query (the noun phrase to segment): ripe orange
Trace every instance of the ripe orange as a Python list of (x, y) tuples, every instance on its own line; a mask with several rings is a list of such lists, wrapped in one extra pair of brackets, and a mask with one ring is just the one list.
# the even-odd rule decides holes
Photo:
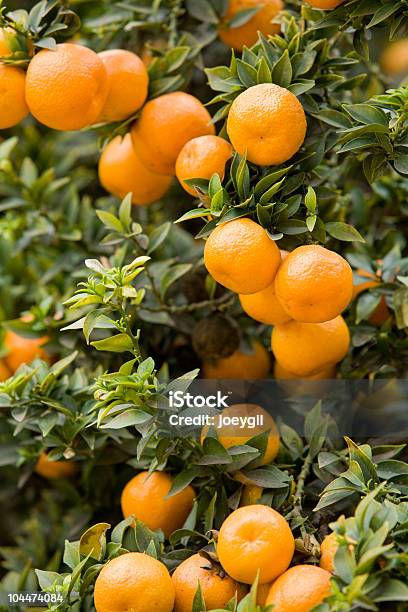
[(64, 461), (53, 461), (48, 459), (47, 455), (44, 451), (38, 458), (35, 468), (35, 472), (46, 479), (51, 480), (72, 477), (77, 471), (77, 467), (74, 462)]
[(132, 126), (132, 138), (135, 149), (143, 164), (152, 171), (161, 174), (175, 174), (175, 166), (178, 155), (186, 143), (196, 137), (216, 133), (211, 120), (211, 116), (200, 101), (192, 95), (180, 91), (165, 94), (147, 102), (143, 108), (139, 120)]
[(34, 359), (39, 358), (45, 361), (49, 362), (49, 357), (42, 347), (46, 343), (48, 342), (48, 337), (44, 336), (37, 338), (30, 338), (21, 336), (12, 331), (7, 330), (4, 339), (4, 345), (8, 352), (4, 359), (7, 366), (14, 373), (21, 364), (30, 364)]
[(0, 361), (0, 382), (2, 382), (6, 380), (12, 375), (8, 367), (7, 366), (4, 361)]
[(408, 38), (404, 38), (389, 44), (383, 52), (380, 58), (380, 63), (383, 71), (390, 76), (405, 76), (408, 72)]
[(273, 281), (271, 285), (262, 291), (248, 295), (240, 295), (239, 297), (242, 308), (249, 316), (255, 320), (268, 325), (275, 325), (284, 323), (290, 320), (291, 318), (282, 307), (275, 294), (275, 284)]
[(107, 144), (100, 158), (98, 169), (100, 182), (108, 192), (122, 199), (130, 192), (132, 193), (132, 202), (136, 205), (146, 205), (158, 200), (168, 191), (172, 180), (172, 176), (159, 175), (149, 171), (141, 162), (134, 151), (130, 134), (126, 134), (123, 139), (119, 135)]
[(275, 282), (275, 288), (277, 297), (286, 312), (297, 321), (309, 323), (319, 323), (331, 320), (341, 313), (347, 306), (351, 300), (353, 291), (353, 279), (351, 267), (345, 259), (336, 253), (318, 245), (305, 245), (297, 248), (287, 256), (278, 271)]
[(27, 116), (29, 112), (25, 97), (25, 87), (26, 77), (24, 71), (19, 68), (0, 63), (0, 129), (6, 129), (15, 126)]
[(270, 507), (262, 505), (252, 505), (237, 509), (229, 515), (222, 525), (218, 535), (217, 552), (221, 564), (226, 572), (234, 579), (247, 584), (253, 584), (259, 570), (259, 584), (272, 581), (283, 573), (289, 567), (294, 553), (295, 543), (290, 527), (284, 517)]
[(234, 101), (230, 109), (227, 121), (227, 132), (233, 146), (238, 153), (242, 155), (246, 154), (249, 161), (261, 166), (276, 165), (291, 159), (300, 148), (305, 138), (307, 126), (305, 113), (301, 104), (294, 94), (288, 90), (275, 84), (265, 83), (250, 87), (238, 96)]
[(103, 567), (96, 580), (94, 590), (94, 604), (97, 612), (121, 612), (125, 611), (150, 612), (172, 612), (175, 598), (174, 586), (168, 571), (164, 564), (144, 553), (129, 552), (111, 560)]
[(255, 222), (248, 218), (239, 218), (217, 226), (206, 241), (204, 252), (204, 260), (207, 270), (217, 282), (235, 292), (242, 294), (252, 294), (267, 288), (273, 282), (281, 261), (280, 252), (275, 242), (270, 238), (265, 229)]
[[(361, 293), (368, 289), (377, 287), (380, 283), (380, 280), (373, 274), (362, 269), (358, 269), (357, 272), (358, 276), (368, 278), (369, 280), (361, 282), (353, 286), (353, 300)], [(369, 318), (370, 323), (375, 326), (380, 326), (390, 317), (390, 312), (384, 295), (382, 296), (379, 304)]]
[(32, 114), (38, 121), (51, 128), (58, 130), (78, 130), (94, 123), (100, 115), (108, 94), (108, 78), (104, 64), (97, 54), (91, 50), (78, 44), (69, 43), (57, 44), (56, 50), (43, 50), (34, 56), (28, 67), (26, 83), (26, 97), (28, 106)]
[(263, 494), (263, 488), (256, 485), (250, 484), (246, 484), (243, 489), (240, 502), (240, 506), (244, 506), (256, 504), (261, 498)]
[(8, 43), (6, 39), (7, 32), (4, 28), (0, 28), (0, 57), (7, 57), (13, 54)]
[(325, 10), (337, 8), (338, 6), (344, 2), (344, 0), (307, 0), (307, 3), (314, 8)]
[[(266, 465), (273, 461), (277, 455), (279, 450), (280, 440), (279, 434), (274, 420), (271, 415), (260, 406), (253, 404), (245, 403), (243, 404), (234, 404), (222, 410), (222, 415), (224, 422), (221, 427), (217, 427), (216, 430), (218, 440), (223, 447), (227, 449), (239, 445), (244, 445), (252, 438), (268, 430), (268, 441), (264, 456), (257, 462), (256, 466)], [(234, 419), (239, 418), (252, 418), (261, 417), (263, 421), (263, 425), (256, 424), (255, 428), (248, 425), (242, 427), (232, 421), (227, 424), (226, 419)], [(208, 434), (209, 428), (205, 427), (202, 432), (202, 442)]]
[(182, 186), (190, 195), (198, 197), (195, 189), (184, 182), (187, 179), (199, 178), (204, 179), (210, 179), (216, 172), (223, 181), (226, 162), (232, 157), (232, 149), (230, 144), (224, 139), (214, 135), (205, 135), (193, 139), (186, 143), (178, 155), (176, 163), (176, 175)]
[[(219, 31), (219, 36), (225, 44), (241, 52), (244, 46), (250, 47), (258, 41), (258, 31), (262, 32), (265, 36), (279, 33), (281, 27), (277, 24), (273, 24), (272, 21), (284, 7), (282, 0), (265, 0), (261, 3), (257, 0), (230, 0), (227, 11), (223, 18)], [(228, 27), (228, 23), (238, 12), (258, 7), (260, 8), (244, 25), (234, 28)]]
[(335, 572), (334, 571), (334, 558), (339, 547), (337, 540), (336, 532), (332, 532), (324, 538), (322, 542), (320, 547), (321, 555), (319, 564), (321, 568), (331, 573)]
[(123, 490), (121, 499), (122, 511), (125, 518), (132, 514), (152, 530), (161, 529), (168, 538), (173, 531), (182, 527), (192, 508), (195, 495), (194, 489), (189, 486), (173, 496), (166, 498), (172, 484), (172, 479), (168, 473), (155, 471), (151, 475), (147, 472), (141, 472), (127, 483)]
[(252, 352), (248, 353), (240, 350), (235, 351), (231, 356), (219, 360), (215, 363), (203, 363), (202, 370), (202, 377), (205, 379), (242, 379), (253, 380), (266, 378), (269, 372), (270, 366), (270, 361), (268, 353), (260, 342), (254, 341), (252, 344)]
[(256, 602), (258, 606), (260, 606), (265, 607), (266, 603), (266, 600), (270, 590), (272, 583), (266, 583), (262, 584), (258, 584), (257, 593), (257, 597)]
[(350, 342), (350, 334), (347, 325), (342, 317), (338, 316), (334, 320), (316, 324), (293, 321), (274, 327), (271, 340), (272, 349), (277, 362), (286, 370), (300, 377), (310, 377), (341, 361), (347, 354)]
[(318, 567), (310, 565), (299, 565), (289, 569), (273, 583), (270, 590), (266, 601), (266, 605), (274, 605), (273, 612), (309, 612), (324, 601), (329, 594), (331, 589), (330, 581), (331, 577), (330, 573)]
[(222, 570), (218, 570), (207, 560), (198, 554), (195, 554), (184, 561), (180, 564), (172, 575), (172, 579), (175, 590), (175, 599), (174, 612), (191, 612), (193, 605), (193, 600), (199, 584), (207, 610), (220, 609), (224, 609), (229, 601), (237, 594), (237, 600), (240, 601), (246, 593), (246, 588), (228, 576), (224, 574)]
[(128, 118), (142, 107), (147, 97), (148, 91), (149, 78), (145, 65), (139, 56), (129, 51), (121, 49), (115, 49), (102, 52), (98, 54), (105, 66), (108, 79), (108, 93), (107, 98), (98, 121), (105, 122), (113, 122), (122, 121)]
[(330, 366), (310, 376), (298, 376), (286, 370), (275, 360), (274, 369), (274, 374), (275, 380), (279, 381), (279, 385), (288, 396), (295, 397), (309, 395), (321, 397), (322, 393), (330, 392), (331, 388), (330, 381), (337, 378), (336, 366)]
[[(319, 380), (332, 379), (336, 378), (336, 366), (330, 366), (310, 376), (306, 377), (302, 377), (302, 379), (313, 380)], [(300, 377), (288, 371), (284, 368), (276, 361), (274, 365), (274, 376), (276, 380), (298, 380)]]
[[(286, 312), (276, 297), (275, 288), (275, 280), (271, 285), (262, 291), (248, 295), (240, 295), (239, 297), (242, 308), (249, 316), (255, 320), (268, 325), (274, 325), (287, 322), (291, 318)], [(289, 253), (281, 249), (281, 260), (283, 261)]]

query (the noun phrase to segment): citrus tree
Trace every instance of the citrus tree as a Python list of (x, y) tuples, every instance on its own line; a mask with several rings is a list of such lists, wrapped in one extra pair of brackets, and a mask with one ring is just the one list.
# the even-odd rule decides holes
[[(6, 610), (24, 610), (28, 605), (55, 610), (218, 612), (405, 610), (408, 603), (408, 465), (405, 445), (408, 355), (408, 259), (407, 255), (408, 133), (408, 5), (387, 0), (173, 0), (100, 2), (49, 0), (30, 2), (7, 0), (0, 2), (0, 434), (1, 500), (5, 509), (1, 533), (0, 605)], [(240, 381), (286, 407), (282, 412), (247, 401), (223, 408), (224, 425), (175, 429), (169, 417), (181, 415), (168, 401), (175, 391), (225, 389), (225, 380), (236, 390)], [(238, 432), (230, 420), (262, 422)], [(357, 428), (343, 428), (357, 405)]]

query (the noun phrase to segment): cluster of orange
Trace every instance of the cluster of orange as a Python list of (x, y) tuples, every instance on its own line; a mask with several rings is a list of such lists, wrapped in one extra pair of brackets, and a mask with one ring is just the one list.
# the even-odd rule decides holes
[[(248, 484), (243, 489), (240, 508), (229, 515), (220, 528), (216, 546), (216, 561), (211, 561), (204, 555), (194, 554), (183, 561), (171, 576), (164, 564), (142, 553), (127, 553), (107, 563), (100, 572), (95, 584), (94, 599), (97, 612), (110, 612), (114, 609), (130, 609), (136, 600), (140, 611), (158, 610), (165, 612), (190, 612), (199, 584), (207, 609), (222, 609), (236, 595), (238, 600), (243, 598), (258, 576), (259, 582), (257, 596), (259, 605), (273, 605), (282, 612), (307, 612), (323, 601), (330, 591), (330, 578), (334, 568), (334, 559), (338, 546), (336, 536), (332, 534), (324, 539), (321, 546), (320, 567), (309, 565), (291, 565), (295, 549), (295, 542), (289, 525), (283, 516), (269, 507), (258, 503), (263, 490)], [(196, 494), (191, 484), (173, 496), (167, 497), (174, 481), (167, 472), (140, 472), (125, 485), (121, 498), (122, 511), (125, 518), (134, 516), (152, 530), (161, 529), (167, 539), (176, 530), (182, 528), (193, 507)], [(241, 404), (224, 409), (224, 416), (249, 416), (262, 413), (269, 431), (268, 445), (258, 465), (266, 465), (275, 459), (279, 448), (279, 435), (273, 418), (257, 405)], [(251, 430), (237, 433), (236, 428), (225, 426), (218, 431), (218, 440), (226, 448), (245, 443), (259, 432)], [(47, 478), (68, 476), (73, 464), (69, 462), (50, 462), (43, 454), (37, 471)], [(208, 433), (204, 428), (201, 438), (202, 443)]]
[[(108, 612), (120, 609), (128, 609), (137, 601), (140, 612), (149, 612), (154, 609), (163, 612), (191, 612), (195, 594), (199, 585), (207, 610), (224, 609), (235, 595), (239, 602), (248, 591), (249, 586), (259, 577), (257, 596), (258, 605), (273, 605), (278, 612), (308, 612), (323, 601), (331, 591), (331, 573), (321, 567), (310, 565), (297, 565), (290, 567), (295, 548), (295, 542), (289, 525), (283, 516), (270, 507), (258, 504), (237, 509), (225, 520), (220, 529), (216, 548), (218, 563), (209, 560), (208, 556), (197, 553), (189, 557), (180, 564), (171, 576), (163, 563), (142, 553), (126, 553), (108, 562), (102, 569), (95, 583), (94, 600), (97, 612)], [(182, 492), (171, 497), (173, 509), (183, 505)], [(149, 505), (156, 501), (160, 506), (163, 502), (151, 483), (148, 488), (154, 492)], [(148, 478), (153, 481), (169, 478), (166, 474), (155, 472)], [(188, 494), (195, 495), (193, 489)], [(169, 486), (166, 481), (165, 490)]]
[(205, 248), (205, 263), (208, 270), (217, 282), (239, 294), (242, 307), (255, 320), (274, 326), (271, 343), (278, 366), (278, 377), (332, 377), (334, 373), (334, 366), (346, 356), (350, 341), (348, 327), (340, 315), (353, 297), (353, 280), (352, 271), (346, 260), (336, 253), (318, 245), (307, 245), (296, 248), (291, 253), (281, 252), (275, 243), (261, 226), (246, 217), (217, 226), (207, 241)]

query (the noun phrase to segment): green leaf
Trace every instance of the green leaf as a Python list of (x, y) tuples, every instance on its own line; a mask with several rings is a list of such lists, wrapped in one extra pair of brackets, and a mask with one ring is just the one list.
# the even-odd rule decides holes
[(271, 71), (265, 57), (262, 57), (260, 62), (259, 63), (257, 73), (257, 82), (258, 84), (267, 83), (271, 83), (272, 81), (272, 76)]
[(253, 192), (257, 195), (263, 194), (271, 185), (275, 183), (290, 170), (292, 166), (290, 166), (268, 174), (258, 181)]
[(351, 117), (357, 121), (366, 125), (375, 124), (379, 124), (388, 127), (388, 118), (386, 114), (379, 108), (372, 106), (368, 104), (355, 104), (351, 105), (345, 105), (345, 109)]
[(275, 65), (272, 74), (273, 82), (283, 87), (287, 87), (291, 84), (292, 80), (292, 65), (289, 56), (288, 50), (285, 50), (281, 57)]
[(315, 118), (334, 127), (343, 128), (347, 129), (352, 127), (352, 124), (350, 120), (345, 114), (333, 109), (323, 109), (318, 111), (320, 112), (313, 115)]
[(305, 204), (307, 208), (310, 213), (315, 213), (317, 205), (317, 199), (316, 194), (313, 188), (314, 187), (309, 186), (308, 189), (307, 193), (305, 197)]
[(124, 227), (119, 219), (109, 212), (100, 210), (96, 210), (96, 214), (105, 227), (109, 228), (121, 233), (125, 231)]
[(402, 174), (408, 174), (408, 154), (397, 154), (393, 162), (393, 165), (396, 171)]
[(121, 429), (134, 426), (145, 424), (153, 418), (152, 415), (139, 409), (130, 409), (126, 410), (120, 414), (114, 416), (110, 419), (105, 418), (103, 423), (98, 426), (102, 429)]
[(408, 287), (403, 287), (394, 292), (393, 301), (395, 312), (396, 321), (398, 329), (408, 329)]
[[(194, 597), (192, 605), (192, 612), (206, 612), (207, 608), (206, 607), (205, 601), (202, 592), (201, 585), (199, 581), (197, 581), (197, 588)], [(208, 560), (207, 562), (203, 559), (203, 563), (207, 563), (209, 567), (211, 566), (211, 564)]]
[(257, 84), (257, 71), (254, 67), (247, 63), (237, 58), (237, 68), (238, 76), (240, 80), (247, 89)]
[(394, 13), (398, 10), (398, 3), (391, 1), (391, 2), (381, 5), (378, 9), (374, 14), (372, 18), (366, 27), (371, 28), (386, 20)]
[(211, 210), (206, 208), (198, 208), (189, 211), (185, 213), (179, 218), (175, 221), (175, 223), (179, 223), (192, 219), (200, 218), (205, 217), (211, 214)]
[(291, 235), (296, 235), (304, 233), (308, 231), (305, 221), (300, 220), (296, 219), (290, 219), (278, 224), (277, 229), (284, 234)]
[(166, 271), (161, 279), (160, 284), (160, 292), (163, 299), (171, 285), (173, 284), (188, 272), (192, 268), (192, 264), (176, 264)]
[(260, 198), (260, 204), (265, 204), (271, 201), (272, 197), (282, 188), (283, 184), (285, 181), (285, 177), (283, 177), (280, 181), (274, 184), (265, 192), (263, 194)]
[(241, 10), (236, 13), (228, 22), (228, 27), (234, 29), (242, 26), (249, 22), (254, 16), (257, 13), (261, 10), (262, 6), (260, 3), (260, 5), (246, 9)]
[(178, 493), (183, 490), (198, 476), (202, 473), (203, 468), (198, 466), (196, 467), (193, 466), (182, 471), (176, 476), (174, 480), (171, 488), (166, 497), (170, 497)]
[(159, 226), (160, 227), (155, 228), (149, 237), (149, 246), (147, 251), (149, 255), (157, 249), (166, 239), (170, 231), (172, 223), (168, 221)]
[(341, 222), (328, 222), (325, 226), (327, 231), (332, 237), (342, 241), (354, 242), (352, 241), (361, 242), (365, 242), (364, 238), (360, 234), (354, 227), (348, 224)]
[(103, 559), (106, 549), (106, 533), (109, 528), (110, 530), (111, 525), (107, 523), (98, 523), (85, 531), (80, 538), (79, 551), (82, 556), (88, 556), (99, 561)]
[(357, 303), (356, 312), (356, 323), (358, 324), (364, 320), (368, 320), (380, 303), (381, 299), (381, 295), (376, 294), (369, 292), (365, 292), (359, 296)]
[(132, 220), (131, 212), (132, 208), (132, 197), (129, 193), (123, 200), (119, 208), (119, 219), (124, 228), (129, 228), (131, 224)]
[(100, 351), (106, 351), (110, 352), (121, 353), (126, 351), (133, 352), (133, 344), (131, 339), (128, 335), (124, 333), (120, 333), (115, 336), (92, 342), (91, 341), (91, 345), (95, 348)]
[(196, 19), (203, 22), (212, 24), (216, 24), (219, 22), (219, 18), (210, 2), (206, 0), (186, 0), (186, 7), (189, 14)]

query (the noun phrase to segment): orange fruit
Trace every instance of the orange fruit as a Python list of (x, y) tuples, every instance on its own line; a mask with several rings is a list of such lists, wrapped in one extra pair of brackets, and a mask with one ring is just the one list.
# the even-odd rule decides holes
[(298, 376), (286, 370), (275, 360), (274, 369), (274, 374), (275, 380), (278, 380), (281, 387), (288, 396), (295, 397), (309, 395), (321, 397), (322, 393), (331, 390), (330, 380), (336, 379), (337, 375), (336, 366), (330, 366), (310, 376)]
[(4, 361), (0, 361), (0, 382), (2, 382), (6, 380), (12, 375), (8, 367), (7, 366)]
[(179, 181), (183, 188), (191, 195), (197, 197), (198, 194), (194, 188), (185, 183), (185, 179), (191, 179), (195, 178), (206, 179), (210, 179), (216, 172), (223, 181), (226, 162), (232, 157), (232, 149), (230, 144), (224, 139), (214, 135), (205, 135), (193, 139), (186, 143), (178, 155), (176, 163), (176, 174)]
[(34, 359), (39, 358), (49, 363), (49, 357), (42, 347), (46, 343), (48, 342), (48, 337), (44, 336), (36, 338), (30, 338), (18, 335), (18, 334), (9, 330), (5, 332), (4, 341), (4, 346), (8, 351), (8, 352), (4, 359), (6, 366), (14, 373), (21, 364), (30, 364)]
[(305, 138), (307, 126), (305, 113), (301, 104), (295, 95), (288, 90), (275, 84), (265, 83), (250, 87), (236, 97), (230, 109), (227, 121), (227, 131), (231, 142), (236, 151), (242, 155), (246, 154), (249, 161), (260, 166), (278, 165), (290, 159), (301, 147)]
[(275, 325), (288, 322), (291, 318), (282, 307), (276, 296), (275, 289), (275, 284), (273, 281), (270, 286), (259, 292), (248, 295), (240, 295), (239, 297), (242, 308), (250, 317), (259, 322), (269, 325)]
[(408, 72), (408, 38), (402, 38), (387, 45), (380, 58), (380, 64), (383, 71), (390, 76), (405, 76)]
[(324, 538), (321, 544), (320, 549), (321, 553), (319, 566), (330, 573), (334, 573), (334, 558), (339, 547), (337, 539), (336, 533), (332, 532)]
[(258, 584), (256, 602), (258, 606), (266, 607), (265, 606), (266, 604), (266, 600), (272, 583), (265, 583), (263, 584)]
[[(310, 376), (306, 377), (302, 377), (302, 379), (313, 380), (319, 380), (332, 379), (336, 378), (336, 366), (330, 366)], [(295, 380), (300, 377), (288, 371), (284, 368), (276, 361), (274, 365), (274, 378), (277, 380)]]
[(308, 4), (314, 8), (319, 9), (325, 10), (337, 8), (338, 6), (344, 2), (344, 0), (307, 0), (307, 4)]
[(122, 512), (125, 518), (133, 514), (148, 527), (153, 530), (161, 529), (168, 538), (173, 531), (182, 527), (192, 508), (195, 496), (195, 491), (190, 485), (173, 496), (166, 498), (170, 490), (173, 481), (168, 473), (156, 471), (151, 474), (145, 471), (132, 478), (123, 489), (121, 499)]
[[(235, 404), (223, 409), (221, 413), (225, 422), (219, 427), (215, 427), (218, 440), (223, 447), (227, 449), (239, 445), (244, 445), (252, 438), (266, 431), (269, 431), (268, 441), (264, 456), (257, 462), (256, 467), (268, 464), (275, 459), (279, 451), (280, 439), (278, 431), (274, 420), (271, 415), (260, 406), (255, 404), (245, 403), (241, 404)], [(226, 420), (231, 420), (239, 418), (251, 418), (255, 421), (257, 417), (263, 420), (260, 426), (257, 422), (253, 428), (246, 424), (243, 428), (238, 424), (231, 421), (227, 423)], [(201, 438), (202, 442), (208, 434), (209, 428), (204, 426)]]
[[(357, 271), (358, 276), (368, 278), (369, 280), (354, 284), (353, 289), (353, 300), (361, 293), (368, 289), (377, 287), (381, 282), (374, 274), (359, 268)], [(390, 313), (385, 296), (382, 296), (378, 305), (369, 318), (370, 323), (375, 326), (380, 326), (390, 317)]]
[(32, 114), (40, 123), (57, 130), (78, 130), (94, 123), (100, 115), (108, 94), (108, 78), (104, 64), (95, 52), (78, 44), (64, 43), (57, 45), (55, 50), (42, 50), (31, 59), (27, 72), (26, 87), (26, 97), (28, 106)]
[(26, 118), (29, 112), (25, 97), (25, 85), (26, 79), (25, 72), (19, 68), (13, 66), (0, 63), (0, 129), (6, 129), (16, 125)]
[(344, 310), (352, 299), (353, 287), (353, 277), (351, 267), (345, 259), (335, 252), (318, 245), (305, 245), (297, 248), (287, 256), (278, 271), (275, 282), (275, 289), (277, 297), (286, 312), (297, 321), (308, 323), (319, 323), (332, 320)]
[(133, 205), (147, 205), (162, 198), (169, 188), (172, 180), (172, 176), (159, 175), (149, 171), (141, 162), (134, 151), (130, 134), (126, 134), (123, 139), (119, 135), (108, 143), (101, 155), (98, 168), (100, 182), (107, 191), (121, 199), (131, 192)]
[(273, 327), (271, 345), (277, 362), (286, 370), (299, 377), (310, 377), (341, 361), (347, 354), (350, 342), (350, 334), (347, 325), (342, 317), (338, 316), (333, 320), (322, 323), (304, 323), (293, 321)]
[[(262, 3), (257, 0), (229, 0), (227, 11), (224, 16), (219, 29), (219, 37), (225, 44), (241, 52), (244, 46), (250, 47), (258, 41), (258, 30), (266, 36), (279, 33), (280, 25), (271, 23), (274, 19), (284, 7), (282, 0), (264, 0)], [(238, 13), (245, 10), (251, 9), (257, 7), (260, 9), (244, 24), (237, 27), (228, 27), (228, 22)]]
[(231, 513), (223, 523), (219, 531), (217, 547), (217, 554), (220, 562), (225, 571), (234, 579), (247, 584), (252, 584), (259, 572), (259, 584), (272, 581), (283, 573), (291, 563), (295, 548), (295, 542), (289, 525), (283, 516), (268, 506), (260, 505), (252, 505), (240, 508)]
[(217, 226), (206, 241), (204, 252), (204, 263), (209, 273), (218, 283), (235, 292), (242, 294), (252, 294), (267, 288), (273, 282), (281, 261), (280, 252), (276, 244), (269, 236), (265, 229), (255, 222), (248, 218), (239, 218)]
[(102, 52), (98, 54), (105, 66), (108, 80), (108, 94), (100, 116), (97, 121), (106, 122), (113, 122), (122, 121), (128, 118), (142, 107), (148, 95), (148, 90), (149, 78), (145, 65), (139, 56), (129, 51), (121, 49), (115, 49)]
[(272, 585), (266, 601), (266, 605), (274, 605), (273, 612), (309, 612), (315, 607), (323, 602), (326, 597), (330, 594), (331, 588), (330, 581), (331, 577), (330, 573), (318, 567), (310, 565), (299, 565), (289, 569), (276, 580)]
[(110, 560), (101, 570), (96, 580), (94, 590), (94, 601), (96, 612), (121, 612), (125, 611), (150, 612), (172, 612), (174, 603), (175, 593), (173, 583), (165, 565), (156, 559), (144, 553), (130, 552)]
[(175, 599), (174, 612), (191, 612), (196, 591), (199, 584), (207, 610), (220, 609), (224, 609), (229, 601), (236, 593), (238, 602), (242, 599), (246, 593), (246, 588), (222, 572), (218, 570), (207, 560), (198, 554), (195, 554), (184, 561), (179, 565), (172, 575), (172, 579), (175, 590)]
[(9, 30), (5, 30), (4, 28), (0, 28), (0, 57), (7, 57), (13, 54), (12, 53), (6, 37)]
[(47, 458), (47, 454), (44, 452), (40, 454), (35, 467), (35, 472), (46, 479), (51, 480), (71, 477), (77, 472), (77, 467), (74, 462), (64, 461), (53, 461)]
[(228, 357), (220, 359), (215, 363), (203, 363), (202, 370), (202, 377), (205, 379), (242, 379), (253, 380), (266, 378), (269, 372), (270, 366), (270, 361), (268, 353), (260, 342), (254, 341), (252, 344), (252, 352), (248, 353), (238, 350)]
[(132, 126), (132, 138), (135, 149), (143, 164), (152, 171), (161, 174), (175, 174), (175, 166), (178, 155), (186, 143), (196, 137), (215, 133), (215, 129), (211, 121), (211, 116), (200, 101), (192, 95), (179, 91), (162, 95), (146, 103), (141, 112), (140, 119)]
[[(269, 325), (275, 325), (289, 321), (291, 317), (286, 313), (277, 298), (275, 292), (274, 280), (271, 285), (262, 291), (248, 295), (240, 295), (239, 297), (242, 308), (250, 317), (259, 322)], [(281, 249), (281, 260), (283, 261), (289, 253)]]
[(263, 494), (263, 488), (253, 484), (249, 484), (244, 486), (242, 493), (240, 502), (240, 506), (244, 506), (256, 504), (261, 498)]

